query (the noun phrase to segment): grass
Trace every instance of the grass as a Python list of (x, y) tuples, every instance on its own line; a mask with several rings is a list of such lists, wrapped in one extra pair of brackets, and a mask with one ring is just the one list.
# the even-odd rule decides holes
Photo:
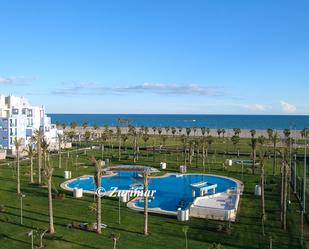
[[(53, 179), (54, 187), (57, 191), (67, 193), (64, 200), (54, 199), (54, 217), (56, 232), (54, 236), (43, 237), (46, 248), (76, 249), (87, 248), (99, 249), (112, 248), (112, 240), (109, 235), (114, 232), (120, 234), (120, 238), (117, 248), (122, 249), (132, 248), (139, 249), (178, 249), (186, 247), (182, 227), (186, 225), (189, 226), (188, 237), (189, 248), (206, 248), (214, 242), (223, 244), (224, 248), (232, 249), (247, 249), (268, 248), (269, 239), (271, 235), (274, 248), (286, 249), (291, 248), (299, 248), (299, 213), (295, 212), (300, 208), (294, 196), (290, 195), (291, 203), (288, 210), (288, 231), (282, 231), (279, 220), (280, 190), (280, 176), (271, 176), (272, 170), (271, 164), (272, 160), (266, 160), (266, 182), (265, 193), (267, 220), (265, 224), (265, 230), (266, 236), (262, 237), (260, 202), (260, 198), (253, 195), (254, 186), (259, 183), (259, 172), (254, 176), (246, 170), (242, 176), (241, 166), (234, 165), (226, 170), (221, 165), (229, 157), (222, 155), (210, 155), (207, 162), (206, 173), (224, 175), (243, 180), (245, 187), (244, 193), (241, 199), (239, 213), (237, 217), (237, 222), (231, 225), (232, 229), (231, 234), (219, 230), (220, 226), (227, 227), (229, 222), (224, 222), (201, 219), (191, 219), (187, 222), (180, 222), (174, 217), (150, 214), (149, 221), (150, 236), (146, 237), (142, 235), (143, 229), (143, 214), (121, 206), (121, 224), (118, 224), (118, 199), (104, 198), (102, 204), (102, 221), (109, 226), (101, 235), (90, 232), (67, 228), (66, 224), (74, 222), (95, 222), (95, 214), (90, 211), (89, 207), (93, 202), (93, 196), (85, 196), (80, 199), (73, 199), (71, 193), (61, 190), (59, 186), (63, 181), (63, 170), (66, 166), (71, 170), (74, 177), (86, 174), (93, 174), (94, 168), (88, 160), (91, 155), (101, 158), (101, 150), (92, 150), (85, 153), (80, 151), (77, 158), (73, 152), (69, 159), (63, 154), (63, 168), (59, 170), (57, 156), (52, 156), (51, 160), (55, 167), (55, 171)], [(35, 184), (29, 184), (29, 178), (28, 174), (29, 168), (28, 162), (22, 162), (22, 192), (27, 196), (23, 199), (24, 205), (24, 223), (20, 226), (20, 199), (16, 194), (15, 177), (12, 169), (6, 166), (0, 166), (0, 204), (5, 205), (5, 211), (0, 212), (0, 248), (30, 248), (30, 238), (25, 235), (28, 230), (39, 228), (48, 228), (48, 210), (47, 189), (40, 187)], [(157, 154), (154, 162), (151, 152), (140, 151), (143, 154), (137, 164), (159, 167), (159, 162), (167, 159), (168, 167), (164, 172), (171, 172), (178, 171), (177, 158), (176, 154)], [(121, 162), (116, 159), (118, 151), (115, 144), (115, 150), (107, 149), (104, 156), (110, 158), (114, 154), (113, 164), (132, 164), (130, 149), (123, 153)], [(189, 169), (190, 173), (203, 172), (200, 159), (196, 168), (195, 160)], [(178, 164), (182, 164), (180, 154)], [(74, 165), (76, 161), (83, 164)], [(246, 146), (246, 140), (241, 143)], [(249, 159), (247, 156), (242, 159)]]

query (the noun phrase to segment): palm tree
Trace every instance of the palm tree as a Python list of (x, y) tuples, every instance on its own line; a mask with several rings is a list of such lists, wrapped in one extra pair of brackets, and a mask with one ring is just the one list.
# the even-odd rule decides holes
[(241, 129), (239, 128), (235, 128), (233, 129), (234, 133), (235, 136), (239, 136), (241, 132)]
[(204, 126), (203, 128), (202, 126), (201, 131), (202, 136), (205, 136), (206, 132), (206, 128)]
[(149, 129), (150, 128), (146, 127), (144, 129), (144, 135), (148, 135), (149, 131)]
[(122, 160), (121, 159), (121, 139), (122, 141), (121, 137), (122, 133), (121, 135), (121, 129), (118, 125), (116, 128), (116, 134), (118, 141), (118, 161)]
[(189, 228), (189, 226), (184, 226), (183, 225), (182, 230), (185, 236), (185, 248), (188, 249), (188, 243), (187, 236)]
[(120, 238), (120, 234), (114, 233), (113, 234), (112, 232), (111, 237), (113, 241), (113, 249), (116, 249), (117, 247), (117, 242)]
[(209, 135), (206, 137), (206, 142), (208, 145), (206, 148), (206, 157), (208, 157), (208, 150), (213, 142), (214, 142), (214, 140), (213, 136)]
[(157, 127), (156, 129), (156, 127), (152, 127), (153, 133), (155, 136), (156, 134)]
[(206, 132), (209, 137), (210, 134), (210, 130), (211, 132), (210, 128), (206, 128)]
[(193, 133), (195, 137), (196, 135), (197, 128), (195, 127), (193, 127)]
[(192, 158), (194, 154), (194, 146), (195, 142), (193, 140), (189, 140), (188, 145), (189, 143), (189, 165), (193, 164), (192, 163)]
[(273, 158), (273, 176), (275, 175), (277, 166), (277, 143), (279, 140), (279, 136), (277, 132), (276, 132), (272, 135), (271, 139), (273, 144), (273, 155), (274, 153)]
[(196, 168), (198, 168), (198, 160), (200, 152), (200, 140), (198, 139), (196, 139), (195, 142), (196, 158)]
[(172, 127), (171, 130), (173, 137), (174, 137), (177, 131), (175, 127)]
[(144, 203), (144, 235), (147, 236), (148, 234), (148, 194), (147, 196), (148, 190), (148, 175), (149, 173), (147, 169), (144, 172)]
[(166, 158), (167, 154), (166, 145), (166, 141), (168, 137), (166, 136), (162, 136), (162, 145), (164, 149), (165, 153), (165, 163), (167, 159)]
[(271, 140), (272, 138), (274, 133), (273, 129), (269, 128), (267, 129), (268, 139)]
[(254, 138), (256, 134), (256, 130), (255, 129), (251, 129), (250, 132), (252, 138)]
[(224, 139), (224, 136), (226, 132), (226, 131), (223, 127), (222, 132), (222, 136)]
[(222, 129), (218, 128), (220, 129), (217, 129), (217, 132), (219, 139), (222, 132)]
[[(96, 171), (94, 175), (95, 185), (96, 183), (96, 188), (99, 189), (101, 188), (101, 184), (103, 172), (103, 161), (101, 160), (96, 160), (93, 156), (92, 161), (95, 165), (96, 169)], [(96, 232), (99, 234), (101, 234), (101, 195), (99, 194), (97, 194), (96, 199), (97, 200), (96, 207)]]
[(264, 228), (264, 224), (266, 219), (265, 206), (265, 182), (264, 177), (265, 179), (264, 172), (264, 160), (265, 160), (267, 156), (267, 152), (263, 149), (263, 143), (261, 143), (262, 140), (260, 140), (260, 156), (259, 155), (260, 160), (261, 174), (261, 180), (260, 178), (261, 184), (261, 205), (262, 213), (261, 217), (262, 223), (262, 234), (264, 237), (265, 233)]
[(186, 161), (186, 155), (187, 147), (186, 149), (187, 141), (187, 137), (184, 135), (181, 136), (181, 141), (183, 145), (183, 156), (185, 166), (186, 164), (187, 159)]
[(202, 150), (202, 164), (204, 172), (205, 174), (205, 164), (206, 152), (206, 148), (208, 148), (207, 145), (206, 138), (204, 137), (201, 138)]
[(72, 129), (76, 129), (77, 125), (77, 123), (75, 122), (71, 122), (70, 125), (71, 130)]
[(147, 153), (147, 157), (148, 157), (147, 142), (149, 139), (150, 138), (149, 135), (145, 134), (142, 136), (143, 142), (144, 140), (144, 145)]
[(39, 128), (39, 129), (35, 131), (34, 136), (36, 143), (37, 147), (38, 161), (38, 183), (41, 184), (41, 179), (42, 161), (42, 141), (44, 137), (44, 133), (42, 129), (43, 128)]
[(262, 134), (261, 136), (259, 136), (257, 140), (258, 142), (261, 146), (261, 147), (264, 146), (266, 139)]
[(191, 128), (186, 128), (186, 132), (187, 136), (189, 136), (191, 132)]
[(43, 138), (41, 142), (41, 146), (44, 162), (44, 168), (46, 168), (47, 167), (47, 163), (48, 155), (49, 144), (45, 138)]
[(20, 194), (21, 193), (20, 188), (20, 149), (23, 143), (23, 138), (15, 138), (14, 140), (14, 144), (16, 151), (17, 168), (16, 171), (17, 169), (17, 178), (16, 176), (17, 184), (17, 194)]
[(121, 138), (123, 142), (124, 148), (125, 146), (125, 152), (126, 150), (126, 142), (128, 138), (127, 134), (123, 134), (122, 133)]
[[(235, 151), (236, 149), (236, 147), (240, 140), (240, 137), (237, 135), (235, 135), (231, 137), (231, 140), (234, 146)], [(239, 149), (237, 149), (237, 155), (239, 158)]]
[(29, 143), (25, 149), (24, 150), (27, 154), (28, 158), (29, 156), (30, 162), (30, 183), (33, 183), (34, 182), (33, 177), (33, 161), (35, 154), (35, 150), (32, 143), (32, 138), (29, 142)]
[(255, 138), (251, 138), (251, 141), (250, 146), (252, 150), (252, 156), (253, 160), (252, 161), (252, 173), (255, 174), (255, 170), (256, 158), (256, 153), (257, 143), (257, 139)]
[(87, 143), (88, 143), (91, 137), (91, 132), (88, 130), (86, 130), (84, 134), (84, 137)]
[(161, 135), (162, 133), (162, 128), (160, 126), (158, 129), (158, 134)]
[(135, 164), (138, 158), (137, 152), (138, 148), (138, 132), (137, 132), (135, 127), (134, 126), (130, 126), (129, 131), (129, 136), (130, 134), (133, 138), (133, 160)]
[(290, 137), (289, 136), (291, 135), (291, 133), (290, 129), (285, 129), (284, 128), (283, 133), (286, 139)]
[(49, 232), (50, 234), (54, 234), (55, 232), (53, 218), (53, 210), (52, 193), (52, 179), (54, 168), (53, 170), (52, 164), (48, 161), (47, 165), (44, 169), (45, 176), (47, 180), (48, 186), (48, 194), (49, 212)]
[(285, 231), (287, 227), (287, 204), (288, 180), (289, 171), (288, 162), (285, 160), (282, 161), (283, 165), (283, 183), (283, 190), (282, 188), (283, 193), (283, 197), (282, 204), (283, 204), (282, 209), (282, 227)]
[(58, 143), (58, 147), (59, 161), (59, 168), (63, 167), (62, 166), (61, 150), (61, 146), (63, 139), (63, 135), (59, 133), (57, 133)]
[(72, 143), (75, 136), (76, 136), (76, 132), (72, 130), (67, 132), (66, 131), (66, 135), (70, 140)]
[(88, 127), (88, 122), (84, 122), (82, 126), (84, 130), (85, 129)]
[(166, 135), (168, 135), (170, 128), (171, 127), (165, 127), (165, 131)]

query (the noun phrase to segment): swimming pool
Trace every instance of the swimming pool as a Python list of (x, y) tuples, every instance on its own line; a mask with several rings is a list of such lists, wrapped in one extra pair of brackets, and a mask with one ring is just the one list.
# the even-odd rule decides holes
[[(160, 209), (165, 211), (176, 212), (179, 207), (185, 209), (194, 201), (194, 197), (192, 195), (192, 189), (191, 184), (202, 182), (205, 182), (213, 184), (217, 184), (216, 193), (224, 192), (229, 189), (233, 189), (237, 187), (237, 182), (232, 179), (221, 176), (202, 174), (187, 174), (183, 175), (174, 173), (158, 177), (149, 177), (149, 190), (155, 190), (154, 198), (149, 198), (149, 208)], [(116, 172), (112, 175), (102, 177), (102, 186), (106, 191), (110, 191), (114, 187), (118, 187), (119, 190), (130, 190), (132, 186), (139, 186), (143, 185), (143, 178), (140, 172), (124, 171)], [(93, 176), (84, 176), (68, 181), (65, 185), (67, 189), (81, 188), (87, 191), (95, 191), (96, 187), (94, 181)], [(142, 199), (134, 201), (134, 206), (138, 208), (143, 208), (144, 204)]]

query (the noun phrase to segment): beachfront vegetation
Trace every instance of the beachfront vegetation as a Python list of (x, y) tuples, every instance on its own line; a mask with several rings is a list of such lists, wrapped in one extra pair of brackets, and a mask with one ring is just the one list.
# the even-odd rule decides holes
[[(36, 244), (48, 248), (114, 248), (165, 248), (169, 249), (188, 248), (272, 248), (301, 248), (300, 243), (303, 234), (301, 229), (302, 213), (303, 209), (298, 199), (302, 196), (301, 192), (303, 180), (302, 176), (303, 140), (293, 141), (287, 129), (281, 138), (274, 132), (268, 131), (268, 138), (257, 137), (254, 132), (251, 138), (240, 138), (241, 130), (236, 127), (231, 138), (225, 136), (222, 129), (217, 136), (211, 135), (208, 128), (203, 129), (200, 136), (195, 128), (182, 129), (173, 127), (164, 129), (155, 127), (138, 129), (130, 125), (127, 133), (119, 129), (112, 129), (107, 126), (103, 129), (90, 129), (87, 124), (80, 135), (72, 123), (64, 138), (73, 142), (74, 147), (69, 150), (63, 150), (61, 154), (53, 154), (48, 151), (48, 145), (39, 131), (36, 135), (35, 145), (38, 149), (34, 161), (28, 160), (4, 161), (0, 168), (1, 187), (0, 192), (0, 248), (30, 248), (31, 239), (25, 233), (34, 230)], [(101, 160), (105, 160), (109, 165), (128, 164), (146, 165), (158, 168), (160, 162), (165, 161), (168, 166), (164, 172), (178, 172), (180, 165), (187, 164), (189, 172), (217, 174), (236, 178), (243, 181), (245, 188), (241, 200), (236, 222), (234, 223), (200, 219), (191, 219), (187, 222), (178, 222), (175, 217), (148, 213), (147, 205), (143, 212), (137, 212), (121, 206), (121, 224), (119, 220), (119, 204), (117, 199), (105, 197), (101, 200), (87, 195), (80, 199), (72, 199), (72, 193), (60, 189), (60, 183), (64, 182), (62, 164), (68, 170), (72, 171), (73, 177), (94, 173), (98, 186), (102, 172)], [(20, 224), (20, 199), (16, 193), (17, 177), (15, 167), (20, 162), (20, 190), (26, 196), (23, 200), (23, 225)], [(226, 159), (253, 160), (251, 165), (236, 164), (229, 166), (225, 163)], [(261, 185), (261, 196), (254, 196), (255, 184)], [(296, 181), (293, 180), (294, 162), (298, 170)], [(41, 170), (45, 175), (44, 181), (40, 180)], [(101, 231), (101, 221), (108, 226)], [(96, 223), (95, 229), (85, 224)], [(33, 173), (34, 183), (30, 182)], [(155, 135), (148, 133), (151, 129)], [(309, 134), (305, 131), (303, 138)], [(34, 170), (31, 174), (31, 164)]]

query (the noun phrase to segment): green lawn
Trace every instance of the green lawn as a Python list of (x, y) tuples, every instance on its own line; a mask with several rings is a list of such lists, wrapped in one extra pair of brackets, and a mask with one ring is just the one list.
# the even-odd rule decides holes
[[(180, 222), (173, 217), (150, 214), (149, 221), (149, 228), (150, 234), (147, 238), (142, 235), (143, 229), (143, 214), (129, 209), (123, 206), (121, 210), (121, 224), (118, 224), (118, 201), (114, 199), (103, 198), (102, 221), (109, 226), (101, 235), (90, 232), (66, 228), (67, 224), (73, 222), (95, 222), (95, 216), (88, 208), (93, 202), (93, 196), (86, 196), (80, 199), (73, 199), (71, 193), (67, 191), (65, 200), (53, 199), (56, 234), (52, 237), (47, 235), (43, 240), (47, 248), (75, 249), (80, 248), (112, 248), (112, 240), (109, 235), (114, 232), (120, 234), (120, 239), (117, 248), (122, 249), (132, 248), (139, 249), (181, 249), (186, 247), (182, 227), (186, 225), (189, 226), (188, 238), (189, 242), (189, 248), (207, 248), (214, 242), (220, 243), (226, 248), (240, 249), (268, 248), (269, 237), (272, 236), (273, 248), (299, 248), (299, 213), (295, 212), (300, 209), (294, 197), (291, 193), (291, 204), (288, 211), (288, 231), (283, 231), (280, 227), (279, 214), (280, 196), (280, 176), (271, 177), (271, 160), (267, 161), (266, 168), (266, 184), (265, 193), (267, 220), (265, 226), (266, 237), (262, 237), (260, 203), (260, 198), (253, 195), (254, 186), (259, 182), (259, 171), (254, 175), (247, 173), (246, 168), (242, 177), (241, 166), (233, 166), (224, 171), (222, 164), (228, 156), (210, 155), (206, 168), (206, 173), (231, 176), (244, 181), (245, 189), (241, 201), (237, 222), (233, 224), (231, 234), (226, 233), (218, 230), (219, 225), (228, 226), (228, 222), (223, 222), (200, 219), (192, 219), (187, 222)], [(28, 162), (22, 162), (22, 192), (26, 194), (24, 201), (24, 225), (20, 225), (20, 201), (16, 194), (14, 171), (6, 166), (0, 166), (0, 204), (5, 205), (5, 210), (0, 213), (0, 248), (31, 248), (30, 238), (25, 235), (27, 231), (37, 228), (48, 228), (48, 209), (47, 189), (29, 184), (28, 168)], [(77, 167), (71, 164), (76, 160), (75, 154), (68, 160), (63, 154), (63, 167), (67, 166), (71, 169), (74, 177), (86, 174), (93, 174), (94, 170), (88, 159), (92, 155), (101, 158), (101, 150), (87, 151), (87, 155), (80, 151), (76, 162), (85, 164)], [(168, 171), (177, 171), (176, 154), (157, 154), (154, 162), (151, 152), (141, 151), (143, 155), (141, 155), (138, 164), (158, 167), (160, 161), (167, 159)], [(117, 149), (115, 144), (114, 151), (106, 150), (104, 156), (110, 157), (114, 154), (113, 164), (133, 164), (128, 151), (122, 155), (122, 161), (118, 162), (117, 158)], [(63, 169), (58, 170), (57, 155), (50, 158), (55, 166), (54, 180), (54, 188), (61, 192), (59, 185), (63, 180)], [(189, 172), (203, 172), (200, 159), (197, 167), (194, 160)], [(180, 153), (177, 164), (181, 164), (182, 157)], [(244, 147), (248, 141), (243, 141)]]

